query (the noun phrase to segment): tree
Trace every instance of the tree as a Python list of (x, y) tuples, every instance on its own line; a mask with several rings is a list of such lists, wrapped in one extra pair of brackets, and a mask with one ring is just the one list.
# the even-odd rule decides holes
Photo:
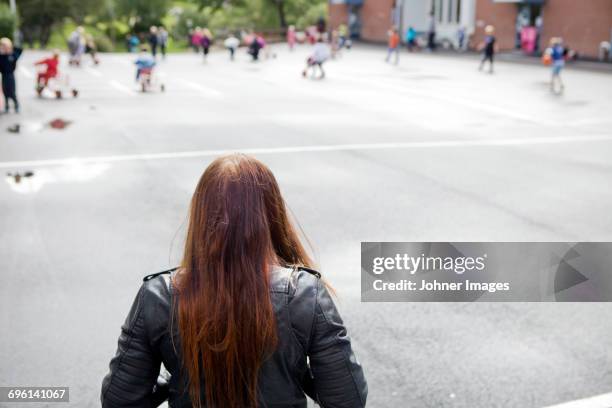
[(20, 26), (25, 41), (31, 45), (37, 40), (43, 48), (47, 45), (54, 27), (66, 18), (71, 18), (78, 23), (82, 23), (86, 15), (97, 9), (100, 2), (97, 0), (19, 0), (18, 5), (18, 11), (20, 19)]
[(137, 31), (140, 31), (145, 29), (152, 25), (159, 25), (163, 17), (166, 15), (171, 4), (171, 0), (116, 0), (116, 13), (121, 16), (124, 16)]
[(25, 41), (32, 45), (37, 39), (43, 48), (47, 45), (51, 34), (52, 27), (63, 19), (67, 14), (66, 5), (66, 1), (58, 0), (21, 0), (18, 6), (18, 10), (20, 18), (21, 28)]
[(266, 0), (274, 6), (281, 29), (285, 30), (289, 24), (294, 24), (313, 23), (320, 18), (325, 18), (327, 11), (327, 0)]
[(278, 14), (280, 26), (284, 31), (287, 27), (287, 23), (286, 19), (285, 6), (286, 1), (284, 0), (270, 0), (275, 7)]
[[(235, 28), (237, 23), (245, 25), (242, 16), (245, 12), (250, 22), (247, 26), (255, 25), (261, 28), (272, 28), (271, 25), (278, 24), (282, 29), (286, 29), (289, 24), (313, 20), (312, 16), (316, 13), (316, 18), (325, 17), (327, 10), (327, 0), (191, 0), (190, 2), (198, 7), (200, 11), (204, 10), (209, 11), (211, 16), (215, 17), (215, 20), (229, 20), (228, 25)], [(216, 18), (220, 16), (224, 18)]]
[(217, 10), (224, 6), (232, 7), (237, 6), (243, 6), (242, 1), (238, 0), (231, 1), (221, 0), (193, 0), (193, 3), (197, 5), (200, 11), (201, 10), (208, 7), (213, 10)]
[(14, 15), (6, 4), (0, 4), (0, 37), (7, 37), (12, 38), (15, 29), (16, 23), (16, 19)]

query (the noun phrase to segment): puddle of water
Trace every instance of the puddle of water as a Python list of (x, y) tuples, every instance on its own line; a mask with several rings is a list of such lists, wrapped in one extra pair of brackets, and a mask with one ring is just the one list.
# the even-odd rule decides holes
[(21, 126), (19, 125), (21, 124), (15, 124), (13, 125), (8, 127), (7, 130), (10, 133), (20, 133)]
[(45, 126), (43, 123), (31, 121), (22, 121), (24, 122), (14, 124), (6, 128), (7, 132), (16, 134), (21, 133), (34, 133), (42, 130)]
[(53, 168), (41, 169), (34, 171), (12, 172), (7, 174), (5, 178), (9, 186), (14, 192), (22, 194), (29, 194), (36, 193), (42, 189), (46, 184), (61, 183), (71, 183), (88, 182), (95, 178), (100, 176), (110, 168), (110, 164), (106, 163), (89, 164), (85, 165), (77, 163)]
[(31, 177), (35, 174), (31, 171), (26, 171), (22, 173), (17, 172), (15, 173), (7, 173), (7, 178), (11, 178), (13, 179), (15, 184), (17, 184), (21, 183), (22, 179)]

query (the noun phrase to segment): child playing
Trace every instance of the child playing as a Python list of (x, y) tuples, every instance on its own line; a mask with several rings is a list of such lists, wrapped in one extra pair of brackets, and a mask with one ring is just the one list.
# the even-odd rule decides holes
[(85, 36), (85, 53), (90, 55), (94, 64), (94, 65), (98, 65), (99, 61), (97, 57), (97, 47), (94, 39), (92, 35), (88, 34), (86, 35)]
[(349, 44), (348, 31), (348, 27), (343, 23), (338, 26), (339, 46), (340, 50), (341, 49), (345, 47), (350, 48)]
[(59, 51), (54, 49), (52, 56), (48, 58), (39, 61), (34, 64), (38, 66), (43, 65), (46, 67), (44, 72), (39, 72), (37, 78), (37, 92), (39, 93), (48, 85), (48, 81), (52, 78), (54, 78), (58, 75), (59, 55)]
[(287, 32), (287, 43), (291, 52), (294, 48), (296, 43), (297, 37), (295, 27), (296, 26), (290, 25)]
[(155, 60), (152, 56), (148, 54), (148, 49), (142, 46), (140, 54), (135, 62), (137, 68), (136, 75), (136, 80), (137, 82), (142, 74), (151, 74), (156, 64)]
[(395, 54), (394, 63), (398, 64), (399, 60), (399, 46), (400, 40), (397, 28), (394, 25), (388, 32), (388, 52), (385, 62), (389, 62), (392, 54)]
[(212, 34), (210, 30), (206, 28), (205, 27), (202, 31), (201, 46), (203, 51), (204, 59), (206, 60), (209, 53), (210, 48), (212, 44), (213, 38)]
[(5, 105), (4, 109), (5, 113), (9, 113), (9, 100), (13, 101), (15, 114), (19, 112), (19, 105), (16, 94), (16, 85), (14, 73), (17, 62), (22, 53), (22, 49), (17, 47), (13, 47), (11, 40), (5, 37), (0, 39), (0, 72), (2, 75), (2, 90), (5, 100)]
[(196, 27), (194, 31), (192, 32), (191, 37), (191, 44), (193, 48), (194, 52), (199, 53), (202, 41), (202, 30), (200, 27)]
[(78, 26), (70, 35), (68, 39), (68, 46), (70, 57), (69, 61), (69, 65), (80, 66), (81, 57), (85, 49), (84, 43), (85, 41), (84, 37), (85, 33), (83, 26)]
[(407, 30), (406, 31), (406, 44), (409, 51), (412, 52), (416, 46), (416, 40), (417, 34), (415, 30), (412, 26), (409, 26)]
[(323, 63), (329, 58), (330, 54), (329, 46), (324, 42), (323, 36), (319, 36), (316, 44), (313, 49), (313, 54), (307, 59), (307, 63), (306, 68), (302, 71), (302, 76), (305, 77), (307, 76), (309, 70), (312, 69), (313, 77), (316, 72), (317, 67), (320, 71), (320, 79), (325, 78), (325, 73), (323, 69)]
[(479, 69), (481, 72), (483, 68), (486, 61), (489, 61), (489, 72), (493, 73), (494, 68), (493, 67), (494, 60), (494, 56), (497, 51), (496, 39), (494, 35), (495, 30), (492, 25), (485, 26), (485, 34), (486, 34), (483, 44), (482, 42), (479, 48), (483, 51), (483, 57), (480, 64)]
[[(565, 65), (566, 51), (563, 45), (562, 39), (558, 37), (553, 37), (550, 41), (550, 47), (546, 50), (546, 54), (550, 56), (552, 68), (551, 87), (551, 91), (561, 93), (564, 89), (564, 84), (561, 77), (561, 73)], [(557, 83), (558, 85), (558, 92), (557, 89)]]
[(235, 53), (240, 44), (240, 40), (235, 36), (231, 34), (225, 39), (224, 44), (225, 48), (229, 49), (230, 55), (230, 60), (233, 61), (234, 59)]
[(257, 34), (253, 34), (250, 41), (248, 53), (252, 56), (252, 60), (254, 61), (258, 61), (260, 52), (265, 46), (265, 40), (261, 36)]

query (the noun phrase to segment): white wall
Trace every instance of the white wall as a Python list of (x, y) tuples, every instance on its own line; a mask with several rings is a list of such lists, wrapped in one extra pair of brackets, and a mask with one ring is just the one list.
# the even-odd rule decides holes
[(405, 30), (407, 28), (412, 25), (416, 31), (428, 31), (428, 26), (430, 7), (430, 0), (403, 0), (403, 23), (402, 25)]
[[(457, 40), (457, 32), (460, 27), (465, 27), (468, 35), (474, 31), (475, 23), (476, 0), (461, 0), (461, 9), (460, 18), (458, 22), (456, 16), (456, 5), (458, 0), (403, 0), (403, 16), (402, 27), (404, 30), (411, 25), (419, 32), (427, 32), (429, 27), (429, 16), (433, 3), (442, 4), (442, 9), (436, 12), (437, 17), (436, 22), (437, 37), (438, 41), (445, 39), (452, 41), (455, 44)], [(439, 21), (441, 11), (442, 22)], [(449, 23), (449, 12), (451, 18)]]

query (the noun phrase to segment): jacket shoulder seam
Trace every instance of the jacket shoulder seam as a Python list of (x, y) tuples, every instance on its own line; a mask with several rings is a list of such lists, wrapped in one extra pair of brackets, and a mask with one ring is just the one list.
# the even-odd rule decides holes
[(307, 272), (315, 276), (319, 279), (321, 278), (321, 273), (313, 269), (302, 266), (300, 266), (296, 269), (301, 270)]
[(155, 273), (145, 276), (143, 279), (144, 282), (148, 281), (157, 277), (161, 275), (168, 274), (170, 274), (178, 269), (178, 267), (177, 267)]
[(359, 387), (355, 378), (355, 377), (354, 373), (349, 364), (349, 360), (350, 356), (346, 356), (346, 352), (343, 352), (345, 359), (345, 364), (351, 376), (352, 382), (355, 389), (356, 393), (359, 398), (362, 407), (366, 406), (365, 405), (365, 401), (363, 399), (362, 393), (360, 392)]
[(313, 317), (311, 325), (310, 332), (308, 339), (307, 350), (310, 351), (310, 346), (312, 343), (312, 338), (314, 334), (314, 329), (316, 322), (317, 308), (320, 307), (318, 300), (319, 294), (319, 286), (320, 282), (318, 279), (315, 286), (315, 295), (314, 304), (315, 302), (313, 313)]

